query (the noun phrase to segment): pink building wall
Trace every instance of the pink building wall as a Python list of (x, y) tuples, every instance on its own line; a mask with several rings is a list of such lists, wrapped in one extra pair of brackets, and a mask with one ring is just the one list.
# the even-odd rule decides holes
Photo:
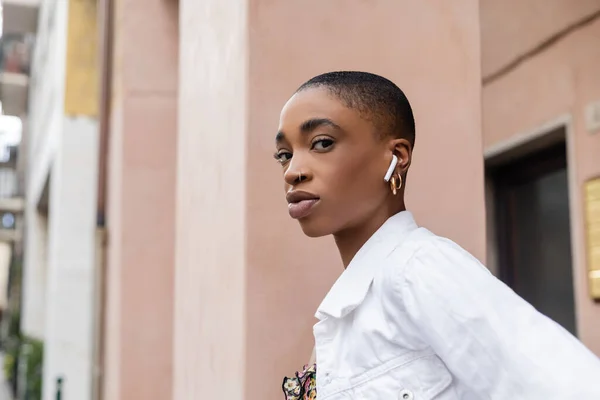
[(176, 2), (157, 0), (114, 0), (114, 40), (112, 89), (109, 142), (107, 222), (108, 245), (106, 310), (105, 315), (103, 398), (107, 400), (162, 400), (171, 398), (172, 392), (174, 272), (175, 201), (178, 67), (178, 11)]
[(480, 36), (479, 2), (472, 0), (432, 3), (406, 0), (399, 2), (288, 1), (246, 0), (178, 0), (150, 0), (115, 0), (115, 39), (108, 192), (108, 222), (109, 238), (104, 399), (280, 398), (280, 379), (305, 363), (310, 355), (314, 311), (342, 268), (331, 238), (313, 240), (305, 238), (296, 224), (287, 217), (280, 170), (271, 157), (280, 108), (298, 85), (315, 74), (334, 69), (363, 69), (394, 79), (412, 101), (418, 125), (415, 158), (408, 182), (408, 205), (422, 225), (453, 239), (484, 261), (486, 254), (482, 148), (489, 149), (566, 114), (571, 115), (574, 144), (570, 167), (575, 171), (574, 212), (576, 285), (579, 328), (582, 340), (600, 354), (600, 310), (587, 297), (581, 190), (583, 180), (600, 173), (600, 139), (585, 132), (582, 110), (588, 102), (600, 99), (596, 65), (600, 65), (598, 20), (584, 26), (510, 72), (483, 85), (483, 138), (481, 132), (481, 82), (512, 60), (557, 31), (579, 21), (594, 10), (598, 1), (536, 0), (525, 3), (482, 1)]
[[(482, 65), (484, 78), (488, 78), (483, 87), (483, 142), (486, 150), (493, 149), (524, 134), (537, 130), (561, 117), (570, 122), (568, 165), (571, 182), (570, 196), (573, 238), (574, 275), (576, 295), (576, 311), (579, 336), (596, 354), (600, 355), (600, 304), (595, 304), (590, 298), (588, 292), (583, 205), (583, 182), (600, 174), (600, 135), (589, 132), (585, 126), (584, 109), (589, 103), (600, 100), (600, 77), (598, 73), (600, 62), (600, 3), (596, 0), (571, 1), (567, 0), (538, 0), (523, 2), (516, 0), (505, 1), (483, 0), (481, 4), (482, 48)], [(489, 77), (516, 58), (536, 47), (547, 39), (569, 27), (573, 27), (551, 45), (528, 57), (516, 67), (490, 81)]]
[(177, 214), (175, 349), (175, 371), (174, 398), (272, 399), (280, 397), (280, 379), (307, 362), (312, 345), (313, 313), (342, 267), (330, 238), (311, 240), (304, 237), (296, 224), (287, 217), (280, 168), (271, 160), (280, 108), (300, 83), (316, 74), (335, 69), (361, 69), (383, 74), (401, 85), (414, 105), (417, 122), (417, 141), (415, 159), (408, 183), (408, 203), (420, 223), (439, 233), (453, 238), (483, 260), (485, 256), (485, 219), (483, 201), (483, 170), (480, 107), (479, 3), (474, 0), (434, 3), (414, 1), (392, 2), (276, 2), (261, 0), (231, 2), (180, 0), (181, 32)]

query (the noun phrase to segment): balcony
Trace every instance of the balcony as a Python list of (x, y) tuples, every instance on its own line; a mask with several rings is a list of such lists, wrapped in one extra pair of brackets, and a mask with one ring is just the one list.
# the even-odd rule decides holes
[(12, 241), (19, 240), (21, 235), (20, 222), (23, 210), (24, 204), (22, 193), (23, 180), (20, 173), (18, 160), (22, 129), (22, 125), (20, 119), (16, 117), (6, 116), (0, 116), (0, 241)]
[(17, 221), (22, 214), (24, 205), (23, 199), (18, 196), (18, 176), (16, 170), (12, 168), (0, 167), (0, 241), (12, 241), (20, 239), (20, 232)]
[(31, 59), (35, 36), (37, 28), (38, 12), (41, 0), (0, 0), (2, 15), (2, 34), (0, 38), (0, 100), (2, 104), (2, 114), (20, 116), (27, 112), (27, 104)]
[(2, 35), (23, 34), (34, 34), (37, 28), (38, 12), (41, 0), (1, 0), (3, 13)]
[(13, 198), (17, 196), (17, 187), (18, 181), (17, 177), (16, 170), (12, 168), (0, 167), (0, 199)]
[(0, 38), (0, 100), (2, 104), (3, 113), (7, 115), (14, 115), (19, 116), (25, 114), (27, 110), (28, 87), (30, 68), (31, 63), (30, 59), (33, 47), (33, 36), (26, 34), (8, 34)]

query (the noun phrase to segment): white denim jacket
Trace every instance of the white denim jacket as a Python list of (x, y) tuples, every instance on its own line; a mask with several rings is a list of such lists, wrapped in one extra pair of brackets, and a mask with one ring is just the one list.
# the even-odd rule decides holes
[(409, 212), (403, 212), (389, 219), (363, 246), (329, 292), (318, 309), (316, 316), (320, 321), (314, 327), (316, 346), (318, 399), (421, 400), (510, 400), (518, 399), (537, 400), (562, 399), (585, 400), (600, 400), (600, 360), (558, 324), (541, 314), (490, 273), (478, 260), (454, 243), (417, 226)]

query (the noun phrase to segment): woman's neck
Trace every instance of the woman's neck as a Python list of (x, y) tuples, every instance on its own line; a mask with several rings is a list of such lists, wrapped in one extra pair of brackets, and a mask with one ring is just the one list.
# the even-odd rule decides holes
[(357, 226), (348, 228), (333, 235), (345, 269), (346, 269), (356, 254), (375, 232), (392, 216), (398, 213), (406, 210), (403, 200), (401, 204), (389, 209), (381, 210), (377, 212), (363, 223)]

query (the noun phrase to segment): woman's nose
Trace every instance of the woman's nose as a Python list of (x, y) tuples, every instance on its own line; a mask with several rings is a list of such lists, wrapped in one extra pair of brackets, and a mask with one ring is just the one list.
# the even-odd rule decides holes
[(310, 174), (308, 168), (303, 168), (297, 163), (292, 162), (289, 167), (285, 172), (284, 177), (285, 182), (289, 185), (293, 186), (303, 182), (310, 179)]

